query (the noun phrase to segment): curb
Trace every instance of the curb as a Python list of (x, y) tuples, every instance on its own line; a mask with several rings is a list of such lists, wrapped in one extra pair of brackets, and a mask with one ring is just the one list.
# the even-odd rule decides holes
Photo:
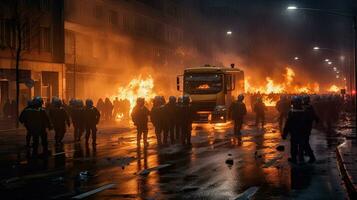
[(356, 199), (357, 197), (357, 188), (354, 186), (353, 181), (347, 170), (342, 157), (342, 152), (340, 152), (340, 148), (345, 144), (347, 140), (344, 141), (344, 142), (336, 147), (336, 154), (338, 166), (340, 173), (344, 182), (350, 199)]

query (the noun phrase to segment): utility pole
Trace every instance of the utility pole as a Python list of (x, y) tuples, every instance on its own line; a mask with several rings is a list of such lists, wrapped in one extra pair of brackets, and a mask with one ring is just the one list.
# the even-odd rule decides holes
[(73, 97), (76, 98), (76, 37), (74, 33), (73, 34), (73, 43), (74, 41), (73, 48), (74, 48), (73, 51), (74, 60), (73, 61)]

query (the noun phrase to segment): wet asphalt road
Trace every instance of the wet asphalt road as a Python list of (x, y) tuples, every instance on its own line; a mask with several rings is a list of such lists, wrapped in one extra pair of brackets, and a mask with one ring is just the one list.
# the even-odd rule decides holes
[[(254, 199), (346, 199), (345, 191), (340, 178), (336, 162), (335, 147), (342, 142), (342, 138), (315, 130), (312, 135), (311, 142), (318, 159), (316, 164), (292, 165), (287, 162), (289, 150), (289, 142), (281, 140), (279, 130), (276, 123), (267, 123), (264, 129), (259, 129), (252, 125), (252, 120), (245, 123), (243, 134), (240, 138), (232, 135), (232, 124), (211, 125), (207, 124), (195, 125), (193, 131), (192, 146), (184, 146), (177, 144), (167, 147), (157, 148), (153, 130), (149, 131), (149, 145), (148, 149), (137, 148), (136, 143), (135, 130), (131, 128), (126, 129), (113, 127), (101, 130), (97, 147), (87, 146), (83, 143), (66, 143), (62, 149), (53, 150), (53, 155), (47, 159), (28, 160), (22, 155), (11, 154), (1, 157), (1, 194), (6, 199), (67, 199), (72, 197), (90, 199), (236, 199), (241, 195), (250, 196)], [(79, 195), (99, 188), (104, 185), (103, 190), (87, 197)], [(279, 145), (285, 145), (285, 152), (280, 152), (275, 149)], [(88, 171), (87, 175), (77, 175), (84, 171)], [(233, 164), (226, 163), (227, 160), (233, 160)]]

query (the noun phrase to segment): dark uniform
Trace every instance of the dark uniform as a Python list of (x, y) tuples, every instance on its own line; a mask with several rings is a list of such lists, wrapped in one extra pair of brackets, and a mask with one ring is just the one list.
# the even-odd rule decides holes
[(143, 138), (144, 146), (146, 146), (148, 145), (147, 141), (148, 127), (148, 116), (150, 115), (150, 111), (146, 108), (145, 104), (145, 100), (141, 98), (138, 98), (136, 106), (133, 109), (131, 116), (135, 126), (137, 127), (137, 145), (140, 146), (141, 137), (143, 134)]
[(310, 144), (309, 141), (313, 125), (313, 122), (319, 123), (319, 119), (316, 113), (314, 108), (310, 103), (310, 98), (307, 96), (308, 97), (304, 97), (304, 103), (303, 107), (306, 113), (306, 134), (304, 134), (305, 138), (304, 139), (304, 150), (305, 152), (310, 158), (309, 162), (311, 163), (315, 162), (316, 159)]
[(180, 108), (180, 119), (182, 134), (182, 143), (185, 144), (191, 144), (191, 137), (192, 125), (194, 117), (194, 111), (190, 104), (189, 105), (190, 100), (189, 97), (185, 96), (184, 96), (182, 105)]
[(283, 132), (283, 137), (285, 139), (289, 133), (290, 135), (290, 142), (291, 148), (290, 152), (291, 156), (290, 161), (294, 163), (298, 162), (297, 161), (297, 156), (299, 156), (299, 158), (300, 162), (304, 162), (303, 152), (304, 148), (304, 141), (306, 133), (306, 119), (307, 115), (305, 111), (302, 106), (302, 102), (300, 98), (298, 97), (294, 97), (292, 101), (293, 107), (290, 111), (289, 110), (288, 116)]
[(33, 138), (33, 156), (37, 156), (38, 152), (39, 141), (41, 137), (41, 142), (43, 150), (43, 152), (46, 156), (48, 153), (48, 147), (47, 130), (45, 129), (51, 129), (51, 126), (50, 121), (44, 108), (42, 108), (43, 102), (41, 98), (37, 96), (34, 100), (34, 107), (32, 108), (28, 108), (26, 112), (24, 114), (23, 112), (22, 120), (27, 127), (29, 131)]
[(85, 123), (86, 135), (86, 142), (88, 145), (89, 138), (91, 134), (92, 136), (92, 144), (95, 145), (96, 143), (96, 137), (97, 129), (96, 125), (99, 123), (100, 119), (100, 114), (98, 110), (93, 105), (93, 104), (92, 100), (88, 100), (90, 99), (86, 100), (86, 106), (84, 110)]
[(70, 122), (68, 114), (64, 108), (61, 104), (61, 102), (59, 99), (52, 103), (55, 105), (49, 110), (49, 116), (53, 126), (55, 133), (55, 139), (56, 145), (58, 145), (62, 144), (62, 141), (64, 137), (66, 130), (66, 125), (69, 126), (70, 126)]
[(175, 139), (175, 135), (176, 119), (177, 113), (176, 98), (172, 96), (169, 98), (169, 102), (164, 106), (164, 114), (163, 118), (165, 119), (166, 123), (165, 131), (164, 136), (166, 136), (166, 138), (164, 138), (164, 143), (167, 143), (167, 137), (169, 134), (170, 138), (170, 143), (173, 144), (174, 144)]
[(79, 142), (81, 140), (82, 134), (84, 130), (84, 115), (83, 102), (79, 101), (81, 100), (76, 100), (76, 102), (72, 109), (71, 113), (71, 117), (74, 130), (74, 137), (75, 141)]
[(159, 96), (156, 96), (153, 103), (153, 108), (151, 109), (150, 116), (151, 121), (155, 129), (155, 134), (157, 139), (157, 143), (158, 145), (162, 145), (162, 139), (161, 135), (163, 131), (163, 126), (160, 119), (160, 111), (161, 101)]
[(230, 111), (231, 110), (232, 119), (234, 122), (234, 134), (241, 134), (241, 130), (243, 122), (243, 119), (247, 112), (246, 107), (246, 106), (243, 102), (244, 97), (243, 95), (239, 95), (237, 101), (232, 103), (231, 107)]
[(26, 136), (26, 147), (29, 148), (30, 146), (31, 139), (32, 135), (30, 128), (29, 130), (30, 125), (28, 119), (28, 112), (31, 112), (31, 109), (34, 109), (34, 104), (32, 100), (30, 100), (27, 105), (21, 113), (19, 117), (19, 122), (23, 124), (25, 127), (27, 131)]
[(279, 119), (278, 117), (279, 123), (279, 128), (282, 129), (285, 122), (287, 118), (289, 110), (290, 110), (290, 103), (286, 97), (281, 97), (279, 101), (276, 104), (276, 108), (279, 113)]

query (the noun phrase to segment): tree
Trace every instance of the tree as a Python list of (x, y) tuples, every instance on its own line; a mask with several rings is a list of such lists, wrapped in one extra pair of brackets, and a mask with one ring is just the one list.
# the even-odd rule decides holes
[(16, 127), (20, 126), (19, 125), (18, 117), (19, 113), (20, 79), (20, 63), (24, 55), (29, 52), (31, 48), (39, 48), (39, 44), (37, 47), (33, 45), (30, 46), (31, 40), (40, 35), (40, 21), (43, 14), (39, 9), (40, 1), (35, 0), (30, 1), (22, 0), (0, 0), (0, 13), (1, 11), (0, 19), (3, 29), (0, 34), (3, 34), (0, 41), (0, 49), (4, 51), (9, 50), (11, 54), (11, 58), (15, 61), (16, 93)]

